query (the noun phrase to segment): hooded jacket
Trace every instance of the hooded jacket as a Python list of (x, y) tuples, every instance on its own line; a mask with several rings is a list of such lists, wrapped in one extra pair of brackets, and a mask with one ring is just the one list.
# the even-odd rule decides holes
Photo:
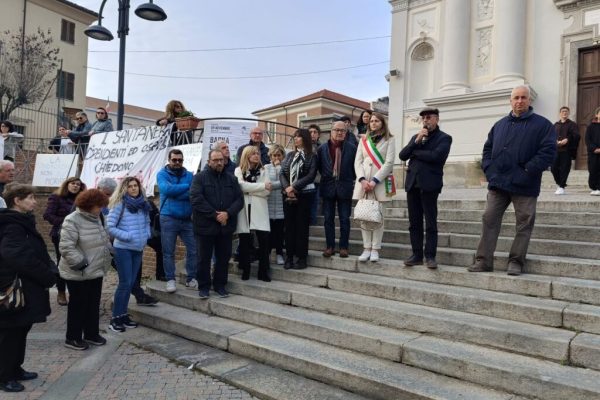
[(0, 328), (19, 327), (29, 326), (33, 323), (45, 322), (51, 311), (49, 301), (49, 294), (48, 289), (55, 284), (57, 270), (56, 266), (49, 256), (44, 240), (36, 229), (35, 218), (32, 214), (27, 214), (9, 209), (0, 209), (0, 287), (5, 287), (12, 283), (16, 275), (21, 279), (25, 298), (25, 309), (16, 314), (8, 316), (0, 316)]
[(114, 130), (113, 127), (112, 120), (110, 119), (106, 119), (104, 120), (98, 120), (92, 125), (91, 129), (95, 134), (105, 132), (110, 132)]
[(511, 113), (494, 124), (483, 147), (482, 168), (488, 180), (488, 189), (498, 189), (520, 195), (537, 197), (540, 192), (542, 173), (552, 165), (557, 151), (557, 134), (551, 122), (545, 118), (533, 112), (533, 108), (529, 107), (528, 111), (517, 117)]

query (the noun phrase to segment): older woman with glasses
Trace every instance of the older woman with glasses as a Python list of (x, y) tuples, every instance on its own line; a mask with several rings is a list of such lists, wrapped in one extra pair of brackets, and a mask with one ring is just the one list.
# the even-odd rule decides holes
[[(48, 221), (52, 226), (50, 233), (50, 237), (55, 249), (57, 262), (58, 265), (60, 262), (61, 254), (59, 250), (60, 234), (62, 225), (66, 216), (70, 214), (74, 208), (74, 204), (76, 197), (87, 188), (78, 177), (70, 177), (64, 181), (58, 189), (54, 193), (49, 196), (46, 209), (43, 215), (44, 220)], [(58, 276), (56, 285), (58, 290), (57, 301), (59, 305), (66, 306), (68, 302), (66, 295), (66, 290), (65, 281)]]
[(98, 107), (96, 113), (96, 122), (92, 126), (91, 131), (88, 133), (91, 135), (98, 133), (106, 132), (110, 132), (114, 130), (112, 124), (112, 120), (108, 118), (108, 113), (104, 107)]

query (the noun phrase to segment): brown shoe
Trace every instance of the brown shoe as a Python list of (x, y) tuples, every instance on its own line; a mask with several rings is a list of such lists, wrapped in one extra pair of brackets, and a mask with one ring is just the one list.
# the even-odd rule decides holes
[(57, 303), (62, 306), (64, 306), (68, 305), (68, 299), (67, 301), (66, 293), (63, 291), (59, 291), (57, 297)]
[(517, 276), (521, 274), (522, 270), (522, 269), (521, 265), (516, 262), (512, 261), (508, 263), (507, 274), (513, 276)]
[(348, 249), (340, 249), (339, 252), (339, 257), (342, 258), (347, 258), (349, 256)]
[(476, 260), (475, 263), (467, 268), (469, 272), (491, 272), (492, 268), (487, 267), (484, 262), (483, 260)]
[(334, 254), (334, 249), (332, 248), (327, 248), (322, 252), (323, 257), (329, 258), (330, 257)]

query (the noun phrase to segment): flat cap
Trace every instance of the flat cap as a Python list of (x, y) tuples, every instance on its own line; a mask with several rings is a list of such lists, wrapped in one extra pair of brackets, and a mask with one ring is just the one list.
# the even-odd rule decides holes
[(422, 117), (426, 115), (434, 114), (439, 116), (439, 111), (437, 108), (427, 107), (423, 109), (422, 109), (419, 114)]

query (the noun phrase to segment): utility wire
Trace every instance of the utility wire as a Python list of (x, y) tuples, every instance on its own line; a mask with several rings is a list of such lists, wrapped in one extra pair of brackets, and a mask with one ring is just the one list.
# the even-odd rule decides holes
[[(218, 52), (233, 51), (252, 50), (265, 49), (280, 48), (297, 47), (319, 45), (342, 43), (362, 41), (390, 38), (392, 35), (386, 35), (384, 36), (379, 36), (329, 41), (315, 42), (288, 44), (245, 47), (221, 48), (192, 49), (184, 50), (173, 50), (169, 49), (165, 50), (127, 50), (127, 53), (179, 53), (202, 52)], [(90, 53), (116, 53), (120, 50), (89, 50)]]
[[(366, 64), (345, 67), (328, 69), (324, 70), (302, 72), (282, 74), (265, 75), (257, 76), (247, 76), (225, 77), (210, 77), (188, 76), (161, 75), (130, 72), (125, 72), (125, 74), (130, 75), (146, 77), (175, 79), (198, 80), (234, 80), (255, 79), (272, 78), (287, 77), (307, 75), (324, 73), (354, 69), (377, 65), (385, 64), (389, 63), (389, 60)], [(116, 73), (119, 71), (88, 66), (85, 67), (89, 70), (93, 70)]]

